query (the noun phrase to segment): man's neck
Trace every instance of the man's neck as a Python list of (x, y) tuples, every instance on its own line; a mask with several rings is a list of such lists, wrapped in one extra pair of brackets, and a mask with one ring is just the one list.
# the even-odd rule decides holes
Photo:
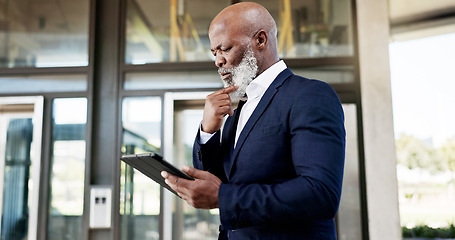
[(262, 70), (258, 71), (258, 72), (256, 76), (257, 77), (263, 73), (265, 71), (278, 62), (282, 60), (278, 58), (277, 60), (269, 62), (270, 63), (264, 64), (266, 66), (264, 67), (259, 68)]

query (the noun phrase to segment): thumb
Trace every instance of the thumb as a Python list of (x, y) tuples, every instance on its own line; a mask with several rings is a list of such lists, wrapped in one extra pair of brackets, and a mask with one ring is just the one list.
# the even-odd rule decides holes
[(231, 106), (230, 106), (229, 110), (228, 115), (231, 116), (234, 114), (234, 111)]
[(208, 172), (200, 170), (199, 170), (192, 167), (187, 166), (183, 166), (182, 169), (182, 171), (186, 173), (190, 176), (196, 179), (204, 179), (205, 172), (206, 173)]

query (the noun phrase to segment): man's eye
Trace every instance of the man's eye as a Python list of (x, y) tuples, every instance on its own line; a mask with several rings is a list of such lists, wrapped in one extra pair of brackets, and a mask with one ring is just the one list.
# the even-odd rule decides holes
[(222, 50), (224, 52), (229, 52), (232, 48), (230, 46), (229, 48)]

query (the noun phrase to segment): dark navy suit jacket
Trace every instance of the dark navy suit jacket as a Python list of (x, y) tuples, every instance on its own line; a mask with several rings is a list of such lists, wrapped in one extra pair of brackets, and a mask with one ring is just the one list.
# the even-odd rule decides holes
[(197, 135), (193, 151), (193, 162), (195, 167), (213, 173), (223, 181), (219, 190), (219, 205), (222, 230), (220, 237), (227, 235), (232, 239), (336, 239), (334, 217), (338, 209), (341, 194), (345, 152), (345, 140), (344, 115), (340, 101), (334, 90), (326, 83), (294, 75), (289, 69), (285, 69), (277, 77), (266, 91), (241, 133), (235, 149), (233, 148), (238, 115), (237, 109), (233, 116), (227, 119), (223, 129), (222, 138), (219, 130), (206, 144), (201, 144)]

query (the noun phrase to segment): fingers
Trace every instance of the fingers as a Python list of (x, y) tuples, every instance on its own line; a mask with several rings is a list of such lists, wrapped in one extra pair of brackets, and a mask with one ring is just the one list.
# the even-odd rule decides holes
[(165, 171), (162, 171), (161, 174), (162, 177), (166, 179), (165, 180), (168, 185), (171, 184), (172, 184), (184, 187), (183, 186), (185, 182), (186, 181), (190, 181), (176, 176)]
[(161, 176), (165, 179), (165, 183), (170, 186), (173, 190), (177, 192), (177, 193), (182, 199), (186, 194), (186, 188), (184, 185), (184, 181), (188, 181), (188, 180), (178, 177), (165, 171), (161, 171)]
[(206, 100), (213, 101), (217, 104), (221, 106), (229, 105), (231, 104), (231, 100), (229, 96), (229, 94), (233, 92), (238, 89), (238, 86), (234, 85), (227, 87), (214, 92), (211, 94), (207, 96)]
[(195, 180), (187, 180), (168, 173), (169, 172), (162, 171), (161, 174), (165, 179), (166, 183), (184, 200), (193, 207), (203, 209), (210, 209), (218, 207), (218, 193), (221, 182), (219, 178), (208, 172), (185, 166), (182, 170), (191, 176), (195, 178)]
[(229, 94), (231, 93), (238, 89), (238, 86), (236, 85), (233, 85), (229, 86), (214, 92), (214, 93), (211, 94), (213, 95)]
[(238, 89), (238, 86), (234, 85), (219, 90), (207, 96), (205, 103), (204, 109), (204, 113), (203, 117), (202, 126), (203, 131), (209, 133), (213, 133), (220, 129), (223, 122), (223, 118), (227, 115), (232, 116), (234, 111), (231, 106), (231, 100), (229, 94), (233, 92)]
[(176, 176), (165, 171), (162, 171), (161, 174), (164, 179), (165, 177), (165, 183), (169, 186), (176, 192), (179, 197), (186, 201), (191, 205), (194, 206), (191, 204), (192, 200), (188, 196), (192, 194), (189, 191), (189, 185), (184, 181), (190, 181)]
[(187, 166), (183, 166), (182, 169), (182, 171), (186, 173), (190, 176), (196, 179), (205, 179), (207, 178), (206, 175), (208, 172), (206, 171), (199, 170), (195, 168)]
[(214, 107), (220, 107), (229, 106), (230, 108), (231, 102), (231, 98), (230, 100), (229, 94), (233, 92), (238, 89), (238, 86), (234, 85), (227, 87), (219, 90), (207, 96), (206, 100), (206, 104), (207, 102)]
[[(193, 180), (189, 180), (182, 178), (176, 176), (165, 171), (161, 172), (162, 177), (166, 179), (167, 181), (168, 186), (170, 184), (183, 188), (189, 188), (191, 183), (195, 182)], [(188, 166), (185, 166), (181, 169), (190, 176), (196, 179), (207, 179), (206, 175), (208, 172), (196, 169)]]

